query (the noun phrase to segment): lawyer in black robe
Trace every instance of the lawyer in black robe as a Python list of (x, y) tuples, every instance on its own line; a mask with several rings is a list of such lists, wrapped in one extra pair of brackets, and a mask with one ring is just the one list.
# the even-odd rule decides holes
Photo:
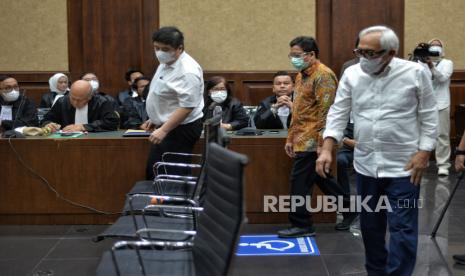
[(37, 114), (37, 110), (35, 105), (32, 100), (28, 99), (25, 95), (20, 95), (16, 101), (10, 102), (5, 101), (1, 96), (0, 99), (0, 113), (2, 106), (12, 106), (12, 120), (3, 120), (0, 127), (4, 130), (10, 130), (15, 128), (24, 126), (35, 127), (39, 125)]
[[(119, 116), (111, 102), (99, 95), (93, 95), (88, 104), (88, 124), (84, 124), (84, 128), (89, 132), (95, 132), (112, 131), (117, 130), (119, 123)], [(48, 113), (44, 117), (41, 123), (42, 127), (52, 122), (60, 124), (62, 128), (75, 123), (75, 116), (76, 110), (70, 103), (69, 95), (66, 95), (58, 100)]]

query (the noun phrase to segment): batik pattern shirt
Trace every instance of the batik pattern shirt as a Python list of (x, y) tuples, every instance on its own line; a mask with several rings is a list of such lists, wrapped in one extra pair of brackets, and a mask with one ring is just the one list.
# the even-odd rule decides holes
[(334, 100), (337, 87), (337, 79), (333, 71), (323, 64), (318, 61), (297, 75), (295, 82), (295, 91), (296, 95), (293, 105), (293, 114), (290, 127), (288, 132), (287, 143), (292, 143), (294, 152), (309, 152), (316, 151), (318, 146), (321, 146), (323, 141), (322, 136), (325, 126), (327, 113)]

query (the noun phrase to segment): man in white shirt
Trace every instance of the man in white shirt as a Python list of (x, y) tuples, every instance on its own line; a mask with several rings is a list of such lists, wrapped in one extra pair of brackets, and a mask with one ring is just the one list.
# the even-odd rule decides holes
[[(392, 30), (383, 26), (375, 26), (362, 30), (359, 35), (360, 43), (355, 52), (360, 58), (360, 63), (347, 68), (339, 84), (336, 99), (328, 114), (323, 148), (317, 162), (316, 170), (323, 178), (329, 171), (331, 163), (331, 150), (334, 144), (340, 142), (351, 110), (355, 126), (354, 137), (357, 142), (354, 151), (354, 166), (357, 173), (357, 188), (362, 200), (366, 200), (369, 208), (362, 208), (360, 218), (361, 228), (365, 249), (367, 275), (411, 275), (415, 265), (418, 239), (418, 204), (421, 176), (427, 166), (431, 151), (435, 148), (437, 133), (437, 109), (430, 79), (425, 68), (419, 64), (394, 57), (399, 47), (398, 38)], [(388, 248), (385, 243), (387, 225), (389, 225), (390, 239)], [(376, 207), (383, 199), (385, 208)]]
[(146, 107), (149, 120), (142, 125), (144, 129), (152, 131), (149, 140), (153, 143), (147, 163), (146, 176), (148, 180), (154, 179), (153, 164), (161, 160), (163, 152), (179, 152), (190, 153), (201, 134), (204, 101), (203, 96), (204, 85), (202, 68), (193, 58), (184, 51), (184, 38), (182, 32), (175, 27), (162, 27), (153, 34), (152, 39), (156, 57), (160, 63), (152, 80), (146, 103)]
[(431, 56), (426, 59), (426, 64), (430, 71), (432, 76), (433, 89), (436, 96), (438, 111), (438, 136), (437, 145), (435, 150), (436, 164), (438, 168), (438, 176), (448, 176), (449, 174), (451, 149), (450, 144), (450, 78), (453, 72), (453, 61), (444, 58), (444, 45), (442, 41), (438, 39), (433, 39), (429, 41), (430, 46), (429, 51), (437, 53), (437, 56)]

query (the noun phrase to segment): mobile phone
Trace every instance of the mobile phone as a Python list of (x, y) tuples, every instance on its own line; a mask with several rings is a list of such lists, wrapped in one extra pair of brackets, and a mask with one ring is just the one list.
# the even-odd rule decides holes
[(60, 135), (64, 137), (68, 136), (72, 136), (76, 133), (70, 132), (61, 132)]
[(276, 130), (270, 130), (269, 133), (272, 134), (277, 134), (280, 132)]

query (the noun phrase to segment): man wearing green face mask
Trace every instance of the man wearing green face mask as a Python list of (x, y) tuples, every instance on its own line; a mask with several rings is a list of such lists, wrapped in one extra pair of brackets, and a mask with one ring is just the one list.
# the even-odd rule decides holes
[[(348, 207), (350, 203), (348, 194), (335, 182), (331, 179), (324, 179), (317, 175), (315, 171), (316, 160), (323, 141), (322, 135), (326, 122), (326, 115), (335, 98), (337, 85), (337, 78), (332, 70), (318, 60), (319, 51), (316, 41), (311, 37), (301, 36), (291, 40), (289, 57), (292, 64), (299, 71), (295, 80), (295, 94), (292, 118), (285, 147), (286, 154), (294, 160), (290, 178), (290, 195), (296, 198), (305, 198), (311, 194), (314, 181), (325, 194), (336, 195), (343, 195), (343, 205)], [(288, 237), (311, 236), (315, 235), (311, 213), (303, 206), (299, 206), (291, 206), (291, 210), (296, 210), (289, 213), (289, 219), (291, 227), (278, 231), (279, 237)], [(357, 216), (352, 213), (345, 213), (344, 216), (347, 224)]]

